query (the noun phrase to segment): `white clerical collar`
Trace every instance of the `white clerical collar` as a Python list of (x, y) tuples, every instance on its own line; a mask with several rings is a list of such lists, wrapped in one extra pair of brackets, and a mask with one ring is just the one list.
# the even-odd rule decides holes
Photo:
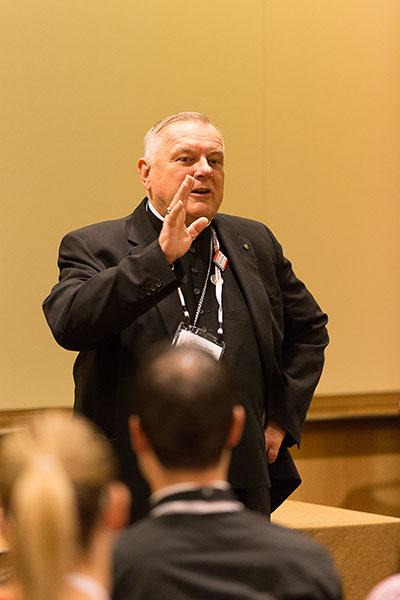
[(227, 481), (221, 480), (212, 480), (204, 484), (200, 484), (196, 482), (185, 482), (166, 486), (158, 490), (151, 495), (149, 500), (151, 504), (157, 504), (161, 499), (170, 495), (182, 492), (199, 490), (206, 487), (223, 490), (225, 491), (230, 489), (231, 487)]
[[(158, 212), (150, 200), (151, 199), (147, 199), (149, 210), (162, 222), (164, 221), (164, 217)], [(210, 220), (207, 226), (207, 228), (210, 224), (211, 222)]]
[(164, 217), (157, 211), (150, 200), (149, 198), (148, 200), (148, 204), (149, 208), (154, 215), (162, 222), (164, 221)]

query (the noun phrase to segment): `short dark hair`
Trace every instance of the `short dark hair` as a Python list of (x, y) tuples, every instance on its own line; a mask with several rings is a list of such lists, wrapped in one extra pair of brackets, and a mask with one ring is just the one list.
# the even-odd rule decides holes
[(233, 380), (227, 367), (217, 361), (209, 354), (200, 350), (181, 346), (154, 348), (144, 361), (136, 379), (134, 405), (134, 413), (140, 417), (141, 425), (157, 457), (165, 468), (180, 468), (203, 469), (217, 464), (226, 442), (232, 421), (232, 410), (238, 399)]

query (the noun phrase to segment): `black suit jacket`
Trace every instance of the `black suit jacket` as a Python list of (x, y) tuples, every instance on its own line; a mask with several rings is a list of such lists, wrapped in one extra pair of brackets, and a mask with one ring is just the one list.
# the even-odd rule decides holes
[[(219, 491), (214, 499), (209, 489), (206, 496), (200, 490), (175, 494), (165, 498), (156, 508), (172, 506), (173, 512), (154, 517), (152, 515), (123, 533), (117, 542), (114, 555), (114, 579), (113, 600), (153, 600), (159, 598), (166, 600), (262, 600), (340, 600), (342, 596), (340, 580), (326, 551), (315, 542), (298, 533), (270, 524), (265, 517), (246, 509), (229, 512), (230, 492)], [(191, 501), (199, 502), (211, 510), (207, 514), (196, 512), (200, 507), (190, 508)], [(224, 496), (228, 503), (227, 507), (219, 507), (219, 512), (213, 512), (212, 503), (224, 501)]]
[[(119, 454), (129, 453), (126, 425), (132, 397), (132, 381), (138, 362), (143, 354), (153, 343), (173, 337), (182, 313), (176, 289), (183, 280), (179, 268), (171, 270), (159, 246), (157, 234), (147, 214), (145, 199), (132, 214), (124, 218), (88, 226), (66, 235), (61, 243), (59, 257), (60, 280), (43, 303), (45, 315), (57, 342), (66, 349), (80, 351), (74, 366), (75, 392), (75, 409), (94, 421), (111, 437), (119, 438)], [(281, 246), (268, 228), (255, 221), (217, 213), (213, 222), (244, 296), (253, 322), (263, 369), (266, 402), (265, 419), (277, 419), (289, 434), (277, 461), (270, 469), (273, 509), (299, 484), (299, 478), (286, 446), (300, 442), (302, 426), (316, 385), (321, 374), (328, 337), (326, 330), (327, 319), (301, 281), (296, 278), (289, 262), (283, 255)], [(258, 482), (247, 482), (244, 472), (243, 488)], [(254, 423), (258, 430), (264, 424)]]

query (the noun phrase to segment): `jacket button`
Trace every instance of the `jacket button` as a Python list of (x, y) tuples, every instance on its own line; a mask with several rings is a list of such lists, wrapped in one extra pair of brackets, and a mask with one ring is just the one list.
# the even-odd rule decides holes
[(194, 294), (199, 295), (201, 292), (202, 291), (198, 288), (194, 288)]
[(158, 288), (162, 287), (162, 283), (161, 279), (157, 279), (155, 283), (156, 283), (156, 287)]

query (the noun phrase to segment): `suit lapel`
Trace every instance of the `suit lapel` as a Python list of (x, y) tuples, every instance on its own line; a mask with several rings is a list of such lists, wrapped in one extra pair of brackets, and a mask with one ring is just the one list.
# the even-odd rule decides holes
[[(182, 309), (177, 292), (173, 292), (157, 304), (156, 307), (167, 331), (170, 339), (172, 341), (179, 323), (184, 320)], [(178, 321), (177, 319), (177, 315), (179, 315)]]
[[(157, 239), (158, 235), (147, 213), (146, 208), (147, 198), (145, 198), (133, 212), (129, 226), (128, 239), (131, 247), (146, 246)], [(162, 321), (164, 325), (169, 338), (172, 340), (182, 315), (182, 309), (177, 292), (172, 292), (154, 307)], [(176, 316), (179, 315), (178, 322)]]
[[(260, 350), (266, 381), (270, 379), (271, 373), (266, 371), (266, 366), (273, 364), (273, 341), (269, 300), (260, 276), (255, 255), (250, 240), (242, 236), (234, 226), (228, 216), (217, 214), (213, 221), (219, 238), (226, 252), (232, 268), (236, 276), (248, 306), (252, 319)], [(146, 246), (156, 239), (158, 235), (153, 226), (146, 212), (146, 205), (147, 199), (144, 199), (133, 213), (129, 224), (128, 239), (131, 245), (136, 247), (141, 245)], [(158, 303), (155, 308), (159, 313), (171, 340), (174, 336), (181, 314), (182, 310), (177, 293), (172, 293)]]
[(131, 216), (128, 228), (128, 241), (134, 246), (147, 245), (157, 238), (157, 234), (149, 218), (146, 210), (147, 198), (144, 198), (143, 200), (134, 211)]
[(213, 221), (219, 238), (225, 250), (244, 296), (251, 315), (260, 352), (266, 382), (271, 379), (271, 373), (268, 365), (273, 365), (273, 342), (270, 303), (258, 270), (256, 257), (250, 240), (240, 235), (227, 215), (216, 215)]

